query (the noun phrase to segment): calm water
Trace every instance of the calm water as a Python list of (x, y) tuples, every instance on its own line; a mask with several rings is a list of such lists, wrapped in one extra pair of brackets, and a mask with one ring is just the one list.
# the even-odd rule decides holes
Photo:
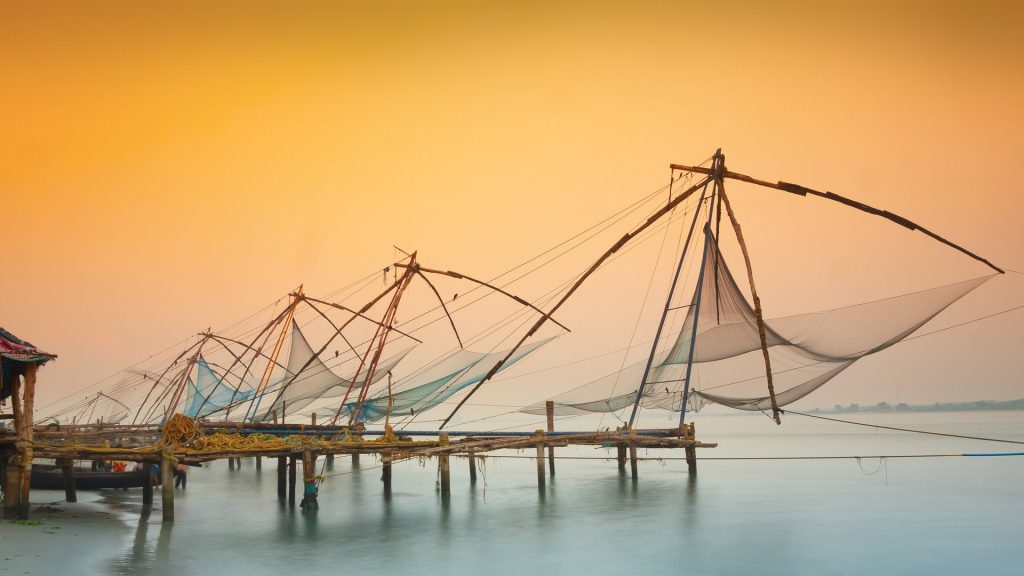
[[(436, 487), (436, 461), (395, 465), (392, 498), (384, 499), (376, 463), (364, 456), (362, 472), (353, 471), (348, 459), (339, 457), (320, 491), (320, 511), (312, 515), (277, 503), (275, 463), (267, 459), (259, 476), (251, 459), (232, 472), (224, 461), (191, 472), (187, 492), (177, 492), (175, 525), (161, 525), (159, 510), (140, 520), (140, 490), (84, 495), (79, 505), (59, 505), (40, 526), (2, 525), (3, 574), (69, 572), (142, 574), (268, 574), (345, 572), (362, 574), (669, 574), (1024, 574), (1024, 457), (778, 461), (703, 460), (697, 478), (690, 478), (682, 461), (642, 462), (638, 483), (619, 475), (614, 460), (559, 460), (556, 479), (538, 491), (533, 460), (490, 459), (477, 485), (470, 487), (465, 459), (454, 459), (451, 503), (443, 505)], [(698, 436), (721, 447), (700, 452), (707, 457), (798, 455), (858, 455), (1021, 451), (1019, 446), (883, 432), (791, 416), (781, 428), (760, 416), (699, 416)], [(985, 413), (855, 415), (851, 419), (949, 432), (1024, 440), (1024, 413)], [(559, 450), (563, 454), (614, 457), (605, 449)], [(33, 492), (33, 503), (61, 500), (62, 493)], [(680, 456), (679, 451), (652, 451), (650, 455)]]

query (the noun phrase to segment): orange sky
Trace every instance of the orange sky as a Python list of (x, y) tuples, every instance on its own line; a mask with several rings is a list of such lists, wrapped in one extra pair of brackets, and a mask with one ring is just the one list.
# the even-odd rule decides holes
[[(1018, 3), (783, 3), (751, 2), (96, 2), (0, 2), (0, 203), (7, 256), (0, 298), (0, 325), (61, 357), (43, 373), (42, 401), (95, 381), (208, 326), (225, 326), (303, 283), (311, 293), (326, 293), (394, 259), (392, 244), (419, 250), (425, 263), (491, 277), (666, 183), (669, 162), (700, 162), (720, 145), (734, 171), (831, 190), (903, 214), (1009, 268), (1024, 269), (1024, 172), (1018, 168), (1024, 147), (1024, 11)], [(768, 316), (841, 305), (985, 274), (985, 267), (912, 233), (820, 201), (733, 185), (731, 194), (750, 241)], [(921, 401), (1021, 397), (1022, 318), (1007, 315), (909, 348), (902, 364), (890, 359), (846, 376), (813, 404), (870, 400)], [(966, 319), (1022, 303), (1024, 277), (1011, 274), (989, 284), (958, 313)], [(566, 315), (595, 332), (586, 310), (608, 303), (610, 294), (590, 291)], [(882, 373), (904, 380), (888, 388), (876, 383)], [(581, 353), (599, 339), (581, 336)]]

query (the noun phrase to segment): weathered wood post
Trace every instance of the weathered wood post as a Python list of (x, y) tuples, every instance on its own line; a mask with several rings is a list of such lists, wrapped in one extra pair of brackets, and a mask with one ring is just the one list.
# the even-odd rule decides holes
[(57, 461), (61, 468), (64, 484), (66, 500), (69, 503), (77, 502), (77, 497), (75, 479), (72, 459), (66, 458)]
[(257, 456), (253, 459), (255, 459), (255, 466), (257, 473), (261, 472), (262, 465), (262, 461), (263, 457), (261, 456)]
[(636, 481), (638, 477), (637, 458), (637, 444), (635, 440), (631, 440), (629, 444), (629, 451), (631, 474), (631, 478)]
[[(547, 429), (548, 432), (554, 432), (554, 401), (548, 400), (546, 403)], [(553, 445), (548, 447), (548, 462), (550, 475), (554, 478), (555, 472), (555, 449)]]
[(626, 453), (626, 446), (623, 444), (619, 444), (617, 447), (617, 458), (618, 468), (621, 473), (625, 473)]
[[(441, 481), (441, 491), (442, 499), (447, 499), (450, 495), (450, 471), (449, 452), (446, 450), (439, 454), (439, 462)], [(439, 437), (439, 446), (446, 448), (449, 446), (449, 435), (447, 431), (441, 431)]]
[(359, 467), (359, 456), (360, 456), (358, 452), (353, 452), (351, 456), (351, 463), (352, 467), (356, 468)]
[(381, 478), (384, 485), (384, 492), (386, 496), (391, 495), (392, 475), (392, 461), (390, 455), (386, 454), (382, 456), (382, 476)]
[(277, 474), (277, 491), (279, 500), (284, 500), (286, 496), (286, 457), (278, 457)]
[(317, 416), (315, 412), (311, 414), (311, 425), (314, 426), (316, 425), (317, 421)]
[(304, 510), (310, 511), (314, 511), (318, 509), (318, 493), (315, 470), (316, 462), (316, 456), (310, 448), (305, 448), (303, 452), (303, 470), (304, 492), (302, 501), (300, 505)]
[(471, 485), (475, 485), (477, 478), (477, 470), (476, 459), (474, 450), (470, 449), (468, 452), (469, 467), (470, 481)]
[(544, 430), (536, 430), (535, 435), (537, 442), (536, 446), (537, 450), (537, 470), (538, 484), (539, 488), (544, 489), (546, 482), (545, 477), (544, 454)]
[(293, 455), (289, 457), (288, 466), (288, 501), (289, 505), (295, 505), (296, 489), (296, 469), (297, 457)]
[(31, 472), (33, 455), (33, 428), (34, 396), (37, 371), (39, 365), (35, 363), (26, 363), (24, 371), (24, 389), (21, 424), (22, 428), (21, 440), (24, 444), (21, 465), (22, 469), (21, 486), (21, 518), (27, 518), (29, 509), (30, 497)]
[(173, 455), (169, 447), (165, 447), (161, 453), (161, 461), (160, 468), (162, 488), (162, 518), (163, 522), (174, 522), (174, 499), (173, 472), (174, 468)]
[[(5, 468), (5, 484), (4, 513), (5, 517), (27, 519), (27, 508), (22, 511), (22, 496), (21, 487), (22, 469), (21, 460), (23, 452), (20, 445), (16, 445), (16, 452), (8, 458)], [(23, 415), (20, 398), (20, 377), (15, 374), (12, 381), (9, 385), (10, 389), (11, 408), (14, 419), (15, 433), (21, 445)]]
[(151, 462), (143, 462), (143, 495), (143, 507), (145, 511), (151, 509), (153, 502), (153, 479), (152, 470), (153, 466)]
[[(696, 448), (695, 445), (691, 444), (685, 447), (686, 462), (688, 467), (688, 473), (692, 475), (696, 475), (697, 471)], [(686, 432), (688, 439), (695, 442), (695, 426), (693, 422), (690, 422), (685, 432)]]

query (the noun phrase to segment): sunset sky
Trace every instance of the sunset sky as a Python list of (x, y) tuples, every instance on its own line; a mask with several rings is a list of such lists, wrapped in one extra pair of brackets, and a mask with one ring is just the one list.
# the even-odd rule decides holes
[[(516, 265), (666, 184), (671, 162), (699, 163), (721, 146), (733, 171), (840, 193), (908, 217), (1010, 269), (1024, 271), (1024, 7), (1018, 2), (254, 2), (95, 2), (0, 2), (0, 200), (6, 257), (0, 300), (0, 326), (61, 357), (41, 372), (40, 401), (45, 403), (131, 365), (202, 329), (229, 325), (303, 283), (309, 293), (327, 293), (395, 260), (395, 245), (420, 252), (423, 263), (488, 278)], [(909, 292), (989, 273), (985, 266), (913, 232), (823, 201), (731, 183), (729, 191), (748, 237), (768, 317), (814, 310)], [(924, 402), (1024, 397), (1024, 315), (1020, 310), (916, 343), (845, 375), (807, 403), (893, 401)], [(637, 280), (641, 296), (648, 274), (639, 260), (618, 277), (582, 292), (564, 316), (581, 334), (563, 350), (583, 357), (624, 346), (640, 303), (621, 299), (613, 286)], [(997, 277), (951, 310), (946, 325), (1024, 304), (1024, 275)], [(543, 397), (543, 382), (524, 395), (495, 391), (489, 398), (528, 404)], [(567, 279), (607, 246), (593, 245), (559, 276)], [(593, 313), (622, 305), (628, 312), (602, 326)], [(523, 295), (542, 295), (554, 282), (523, 286)]]

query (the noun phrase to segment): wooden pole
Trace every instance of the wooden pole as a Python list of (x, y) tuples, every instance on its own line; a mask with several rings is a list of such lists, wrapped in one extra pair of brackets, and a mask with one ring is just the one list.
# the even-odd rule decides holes
[(19, 516), (24, 519), (28, 518), (30, 498), (31, 473), (33, 454), (33, 420), (35, 384), (38, 364), (32, 363), (26, 363), (24, 373), (24, 387), (21, 425), (22, 431), (19, 437), (23, 445), (21, 463), (22, 474), (20, 480), (20, 511)]
[[(441, 494), (443, 500), (447, 500), (450, 496), (450, 470), (449, 453), (446, 451), (440, 453), (439, 457), (439, 461), (441, 480)], [(439, 446), (444, 447), (449, 446), (449, 436), (448, 432), (442, 431), (439, 437)]]
[(261, 456), (256, 456), (255, 459), (255, 466), (257, 473), (261, 472), (262, 465), (262, 461), (263, 457)]
[(537, 467), (538, 487), (542, 489), (545, 487), (545, 482), (544, 449), (544, 430), (535, 430), (535, 436), (537, 440)]
[(315, 470), (316, 462), (316, 455), (313, 454), (311, 449), (307, 448), (303, 450), (303, 472), (304, 492), (302, 501), (300, 506), (307, 511), (314, 511), (318, 509), (318, 493)]
[[(690, 445), (685, 448), (685, 454), (689, 475), (697, 475), (696, 447), (694, 445)], [(687, 428), (687, 435), (690, 440), (695, 440), (695, 427), (693, 422), (690, 422)]]
[(170, 448), (164, 448), (161, 454), (161, 462), (160, 466), (162, 489), (162, 518), (163, 522), (174, 522), (174, 499), (173, 456)]
[(297, 457), (293, 455), (289, 457), (288, 466), (288, 501), (289, 505), (295, 505), (296, 489), (296, 469)]
[(20, 377), (16, 374), (10, 384), (11, 407), (14, 420), (15, 434), (19, 441), (15, 448), (15, 454), (8, 459), (6, 468), (4, 508), (4, 517), (27, 519), (27, 509), (23, 517), (22, 503), (21, 480), (23, 472), (21, 461), (23, 453), (21, 444), (23, 415), (21, 403)]
[(384, 484), (384, 492), (387, 497), (391, 494), (392, 472), (391, 457), (385, 454), (382, 458), (382, 481)]
[(61, 467), (66, 497), (66, 501), (69, 503), (77, 502), (77, 497), (75, 479), (73, 465), (73, 460), (69, 459), (60, 459), (59, 463)]
[(351, 463), (354, 468), (359, 466), (359, 454), (360, 453), (357, 452), (353, 453), (351, 459)]
[(477, 469), (475, 453), (472, 449), (468, 451), (469, 468), (470, 480), (471, 485), (475, 485), (477, 478)]
[(620, 472), (625, 472), (626, 456), (626, 447), (623, 443), (617, 446), (617, 458), (618, 468)]
[(637, 446), (635, 441), (631, 441), (629, 445), (629, 452), (631, 473), (631, 477), (634, 481), (638, 479), (637, 456)]
[(311, 414), (311, 425), (315, 426), (317, 422), (316, 414), (315, 412)]
[[(547, 429), (548, 432), (554, 432), (554, 401), (548, 400), (546, 403)], [(555, 450), (554, 446), (548, 446), (548, 461), (550, 476), (555, 477)]]
[(277, 474), (277, 491), (279, 500), (284, 500), (286, 496), (286, 457), (278, 457)]
[(143, 508), (148, 511), (152, 507), (153, 501), (153, 480), (152, 469), (153, 467), (151, 462), (143, 462)]

